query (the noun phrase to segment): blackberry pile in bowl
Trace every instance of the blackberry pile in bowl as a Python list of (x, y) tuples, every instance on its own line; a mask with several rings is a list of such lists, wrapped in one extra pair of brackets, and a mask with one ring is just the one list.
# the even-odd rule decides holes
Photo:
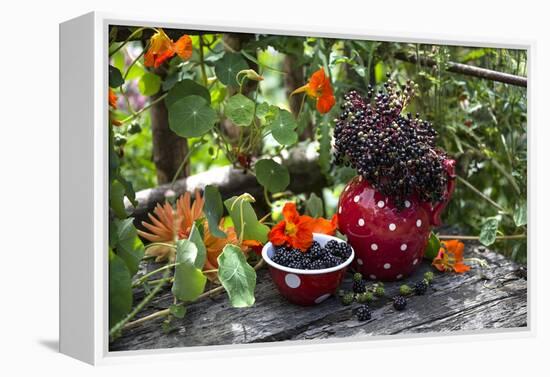
[(344, 242), (339, 242), (334, 240), (330, 240), (323, 246), (315, 240), (307, 251), (302, 251), (299, 249), (294, 249), (284, 246), (276, 247), (272, 259), (273, 262), (285, 267), (304, 270), (320, 270), (335, 267), (343, 263), (349, 259), (352, 254), (352, 249), (350, 245)]

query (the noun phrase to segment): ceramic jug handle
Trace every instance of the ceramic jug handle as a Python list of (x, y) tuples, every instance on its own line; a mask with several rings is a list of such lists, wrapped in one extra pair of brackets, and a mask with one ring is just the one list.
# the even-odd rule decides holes
[(455, 167), (456, 161), (451, 159), (447, 159), (443, 161), (443, 165), (449, 177), (447, 184), (446, 191), (444, 195), (444, 199), (436, 204), (432, 209), (431, 214), (431, 226), (438, 226), (442, 223), (440, 217), (442, 212), (446, 207), (451, 198), (453, 192), (456, 184), (456, 180)]

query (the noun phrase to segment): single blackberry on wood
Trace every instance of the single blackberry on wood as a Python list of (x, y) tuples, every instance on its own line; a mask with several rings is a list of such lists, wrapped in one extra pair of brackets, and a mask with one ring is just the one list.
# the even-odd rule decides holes
[(357, 318), (359, 321), (363, 321), (370, 320), (371, 318), (371, 312), (368, 306), (369, 305), (362, 305), (357, 309), (356, 314)]
[(353, 285), (352, 289), (354, 293), (362, 293), (366, 292), (366, 281), (361, 279), (361, 280), (358, 281), (356, 280), (353, 281)]
[(397, 296), (393, 298), (393, 306), (396, 310), (401, 311), (405, 309), (407, 305), (407, 301), (405, 297), (401, 296)]
[(428, 282), (427, 284), (426, 280), (422, 280), (418, 282), (417, 282), (414, 287), (414, 291), (416, 295), (423, 295), (426, 293), (428, 286)]

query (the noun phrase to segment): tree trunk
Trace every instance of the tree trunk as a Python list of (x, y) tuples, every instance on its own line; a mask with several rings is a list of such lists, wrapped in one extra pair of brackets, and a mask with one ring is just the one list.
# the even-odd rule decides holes
[[(183, 162), (188, 150), (187, 139), (177, 136), (174, 132), (170, 130), (168, 122), (168, 112), (163, 100), (152, 106), (151, 111), (151, 119), (153, 143), (153, 160), (156, 166), (158, 184), (163, 184), (171, 182), (175, 175), (181, 163)], [(189, 164), (187, 163), (178, 178), (183, 178), (189, 175)], [(153, 101), (164, 93), (159, 93), (151, 98)]]

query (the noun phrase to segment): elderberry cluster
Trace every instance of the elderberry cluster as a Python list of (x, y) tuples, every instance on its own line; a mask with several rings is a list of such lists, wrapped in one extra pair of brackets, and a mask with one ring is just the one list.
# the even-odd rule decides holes
[(376, 91), (370, 85), (365, 99), (356, 91), (351, 91), (344, 96), (344, 102), (341, 106), (342, 111), (334, 130), (335, 143), (334, 162), (340, 165), (351, 166), (377, 190), (383, 194), (393, 198), (397, 207), (401, 209), (407, 197), (416, 194), (421, 201), (434, 203), (442, 200), (449, 177), (443, 163), (447, 157), (445, 153), (435, 145), (436, 132), (429, 121), (421, 119), (419, 114), (414, 115), (407, 113), (404, 117), (401, 112), (415, 95), (415, 84), (409, 80), (403, 88), (399, 87), (395, 80), (388, 79), (383, 90)]
[(334, 267), (343, 263), (351, 256), (351, 248), (347, 243), (331, 240), (323, 247), (316, 241), (313, 242), (309, 249), (304, 252), (299, 249), (295, 249), (284, 246), (277, 247), (272, 258), (273, 262), (290, 268), (310, 270), (316, 270)]

